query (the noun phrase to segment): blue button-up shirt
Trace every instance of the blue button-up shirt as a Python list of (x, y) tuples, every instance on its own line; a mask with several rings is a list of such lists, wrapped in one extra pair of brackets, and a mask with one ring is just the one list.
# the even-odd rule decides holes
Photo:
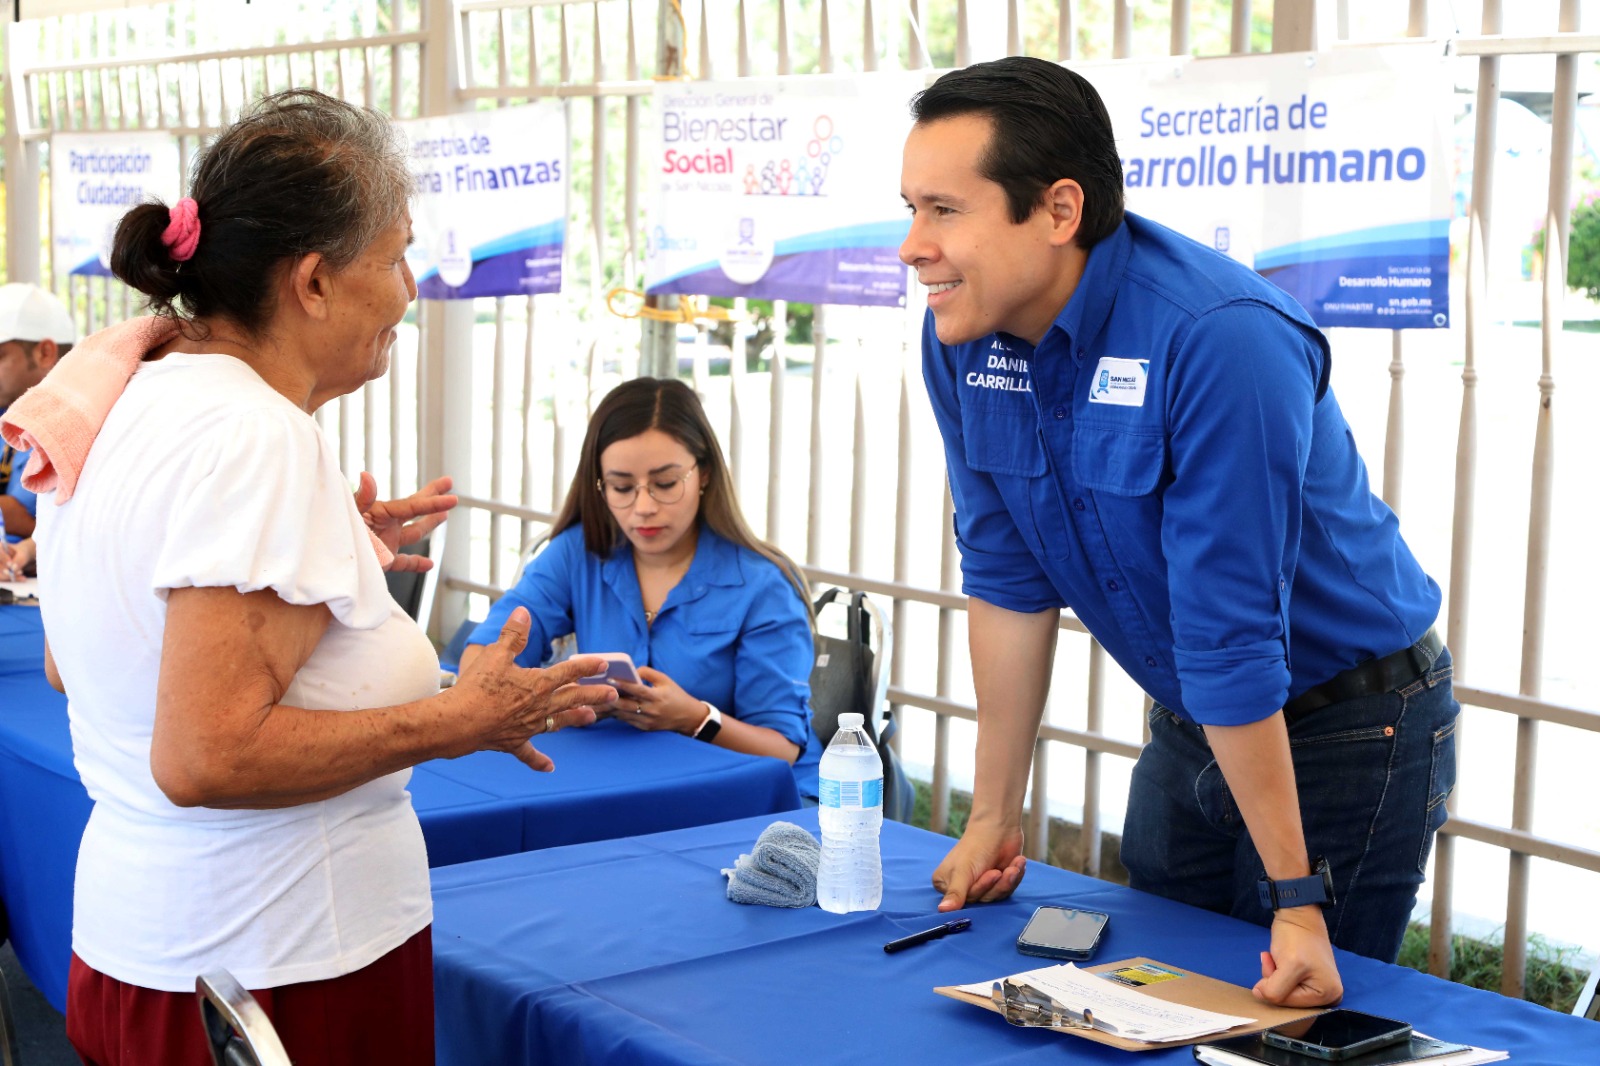
[(647, 624), (631, 548), (624, 542), (603, 560), (586, 551), (581, 524), (557, 534), (529, 563), (517, 584), (496, 602), (467, 643), (492, 644), (515, 606), (527, 607), (531, 617), (529, 643), (517, 663), (535, 668), (550, 655), (552, 641), (573, 633), (580, 653), (627, 652), (636, 664), (658, 668), (694, 698), (704, 700), (743, 722), (773, 729), (803, 749), (794, 769), (801, 795), (815, 797), (821, 748), (811, 728), (809, 702), (813, 641), (806, 605), (775, 563), (751, 550), (736, 546), (702, 524), (691, 565), (663, 602), (653, 624)]
[(1080, 284), (1037, 348), (1005, 333), (950, 347), (938, 341), (931, 312), (924, 328), (924, 373), (935, 415), (944, 437), (967, 595), (1022, 613), (1069, 606), (1120, 665), (1157, 701), (1202, 724), (1242, 724), (1269, 716), (1290, 698), (1363, 661), (1402, 649), (1420, 638), (1438, 614), (1441, 593), (1402, 541), (1394, 514), (1372, 494), (1350, 430), (1328, 385), (1329, 345), (1299, 305), (1248, 267), (1131, 213), (1117, 231), (1091, 249)]
[[(31, 450), (14, 450), (0, 441), (0, 451), (5, 452), (4, 477), (0, 479), (0, 492), (13, 498), (31, 515), (37, 515), (37, 503), (35, 494), (22, 486), (22, 475), (26, 464), (31, 454)], [(7, 531), (5, 539), (13, 544), (24, 538), (14, 531)], [(1, 416), (8, 408), (0, 408)]]

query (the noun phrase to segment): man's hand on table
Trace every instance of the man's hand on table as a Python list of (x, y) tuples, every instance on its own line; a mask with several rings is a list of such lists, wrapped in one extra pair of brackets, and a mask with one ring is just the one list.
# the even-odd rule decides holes
[(1318, 905), (1277, 910), (1271, 925), (1271, 950), (1261, 953), (1262, 978), (1253, 988), (1254, 995), (1266, 1002), (1288, 1007), (1311, 1007), (1337, 1004), (1342, 997), (1342, 982), (1335, 963), (1323, 913)]
[(1019, 827), (991, 827), (969, 821), (963, 835), (936, 869), (932, 877), (933, 886), (945, 895), (937, 907), (941, 912), (959, 909), (970, 902), (991, 902), (1009, 897), (1019, 885), (1025, 871), (1026, 858), (1022, 855), (1023, 835)]

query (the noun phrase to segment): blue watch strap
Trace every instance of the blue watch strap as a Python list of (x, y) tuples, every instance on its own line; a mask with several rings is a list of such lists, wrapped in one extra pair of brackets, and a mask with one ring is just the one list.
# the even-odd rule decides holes
[(1332, 905), (1335, 901), (1331, 869), (1325, 858), (1318, 857), (1313, 866), (1313, 873), (1307, 877), (1279, 880), (1275, 881), (1264, 876), (1260, 878), (1257, 884), (1259, 899), (1263, 908), (1275, 911), (1281, 908), (1318, 904), (1326, 906)]

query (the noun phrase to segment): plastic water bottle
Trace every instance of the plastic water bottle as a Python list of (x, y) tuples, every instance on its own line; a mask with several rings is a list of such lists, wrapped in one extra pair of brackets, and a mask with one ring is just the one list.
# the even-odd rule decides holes
[(819, 906), (834, 914), (877, 909), (882, 897), (882, 872), (879, 842), (883, 807), (883, 777), (880, 756), (863, 728), (863, 716), (857, 712), (839, 715), (838, 729), (821, 758), (819, 770), (820, 798), (819, 818), (822, 841), (817, 891)]

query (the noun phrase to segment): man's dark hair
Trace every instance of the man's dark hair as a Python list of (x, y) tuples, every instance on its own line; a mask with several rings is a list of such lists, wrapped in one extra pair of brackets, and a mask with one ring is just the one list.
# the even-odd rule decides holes
[(981, 115), (990, 119), (993, 132), (978, 169), (982, 176), (1004, 188), (1013, 222), (1020, 224), (1039, 206), (1044, 191), (1061, 178), (1075, 180), (1084, 190), (1083, 213), (1075, 243), (1087, 249), (1116, 230), (1124, 217), (1123, 172), (1109, 115), (1096, 89), (1083, 77), (1055, 63), (1028, 57), (1012, 57), (977, 64), (946, 74), (911, 100), (913, 120), (925, 124), (963, 115)]

